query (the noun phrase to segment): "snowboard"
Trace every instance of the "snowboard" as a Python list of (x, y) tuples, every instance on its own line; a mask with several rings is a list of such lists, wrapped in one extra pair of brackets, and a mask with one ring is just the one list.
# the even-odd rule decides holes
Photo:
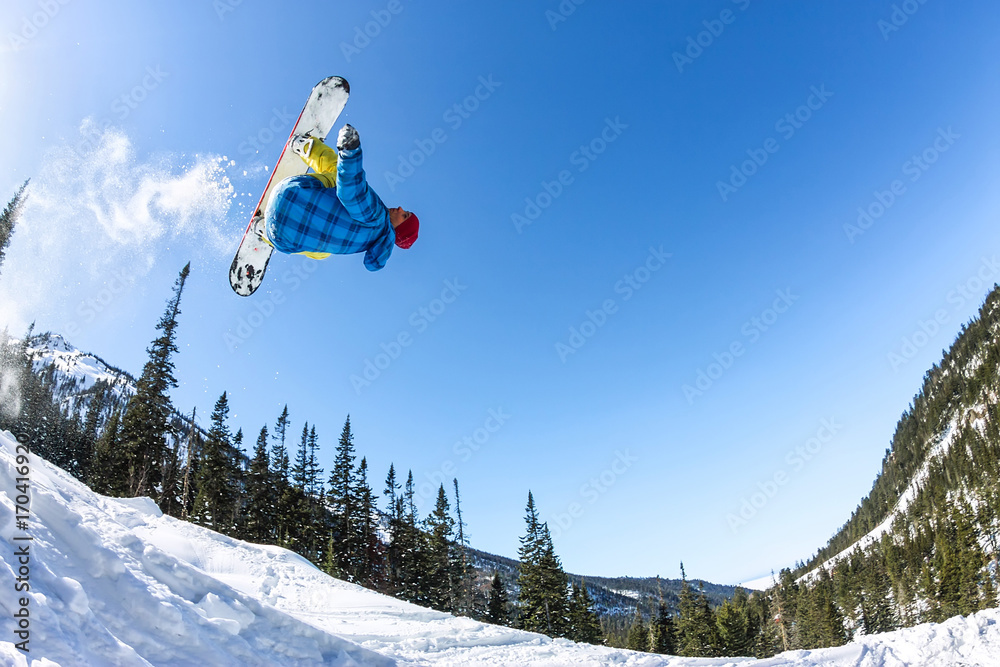
[(350, 89), (348, 82), (341, 77), (331, 76), (321, 81), (314, 87), (285, 144), (283, 150), (248, 224), (230, 268), (230, 284), (235, 293), (241, 296), (251, 296), (262, 283), (273, 248), (263, 238), (264, 215), (272, 190), (286, 178), (307, 173), (308, 168), (304, 161), (290, 149), (291, 138), (299, 133), (325, 140), (348, 100)]

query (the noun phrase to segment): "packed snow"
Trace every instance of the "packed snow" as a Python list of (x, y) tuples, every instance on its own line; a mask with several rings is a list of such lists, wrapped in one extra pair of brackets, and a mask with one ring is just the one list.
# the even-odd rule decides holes
[[(31, 502), (27, 533), (15, 521), (17, 490), (16, 440), (8, 433), (0, 433), (0, 615), (0, 663), (19, 666), (38, 665), (512, 665), (735, 666), (753, 664), (761, 667), (798, 666), (997, 665), (1000, 654), (1000, 612), (994, 610), (872, 637), (835, 649), (790, 652), (762, 662), (744, 658), (701, 659), (668, 657), (580, 644), (460, 618), (412, 605), (329, 577), (297, 555), (280, 548), (245, 543), (163, 515), (150, 499), (112, 499), (96, 494), (64, 472), (33, 455), (29, 456)], [(15, 618), (25, 595), (30, 616), (29, 654), (18, 650)], [(29, 535), (28, 592), (14, 592), (18, 577), (24, 575), (16, 551)]]

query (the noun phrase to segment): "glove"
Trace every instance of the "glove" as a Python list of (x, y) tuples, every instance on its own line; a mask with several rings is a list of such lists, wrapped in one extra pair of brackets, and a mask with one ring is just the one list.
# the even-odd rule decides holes
[(339, 131), (337, 142), (337, 147), (338, 151), (353, 150), (359, 148), (360, 144), (360, 139), (357, 130), (349, 124), (345, 124)]

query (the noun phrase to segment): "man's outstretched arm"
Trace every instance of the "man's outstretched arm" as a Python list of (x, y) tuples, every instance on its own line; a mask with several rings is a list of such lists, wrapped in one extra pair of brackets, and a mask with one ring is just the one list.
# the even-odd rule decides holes
[(362, 150), (359, 146), (353, 149), (340, 150), (337, 168), (337, 191), (339, 199), (354, 220), (365, 225), (376, 225), (385, 224), (388, 218), (388, 211), (382, 201), (369, 186), (362, 165)]

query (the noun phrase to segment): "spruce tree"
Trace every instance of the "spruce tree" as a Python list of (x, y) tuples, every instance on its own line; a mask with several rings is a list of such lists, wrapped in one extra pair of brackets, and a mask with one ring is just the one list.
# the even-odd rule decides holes
[[(569, 601), (569, 628), (568, 637), (573, 641), (592, 644), (602, 644), (604, 639), (599, 619), (593, 608), (593, 603), (588, 593), (585, 582), (578, 586), (574, 583)], [(636, 650), (647, 650), (645, 648)]]
[(305, 494), (309, 492), (309, 471), (310, 467), (309, 462), (309, 425), (307, 421), (303, 426), (303, 428), (294, 464), (291, 470), (291, 480), (294, 487), (300, 490)]
[(677, 655), (676, 630), (675, 622), (661, 596), (655, 616), (651, 620), (649, 632), (649, 652), (660, 654)]
[(749, 596), (743, 588), (737, 588), (733, 598), (725, 600), (715, 613), (716, 629), (718, 640), (718, 654), (726, 656), (752, 656), (758, 629), (754, 621), (751, 617), (749, 606)]
[(626, 642), (626, 649), (645, 652), (648, 648), (649, 644), (649, 633), (637, 605), (636, 611), (633, 617), (633, 620), (628, 632)]
[(559, 561), (555, 554), (550, 532), (546, 523), (540, 522), (531, 492), (529, 491), (526, 513), (527, 532), (521, 539), (521, 545), (519, 549), (520, 571), (518, 582), (520, 590), (518, 600), (520, 628), (543, 633), (553, 637), (565, 637), (569, 629), (568, 612), (567, 579)]
[(285, 442), (286, 443), (287, 430), (290, 422), (288, 407), (286, 404), (276, 423), (275, 432), (273, 438), (275, 441), (272, 452), (272, 465), (276, 478), (276, 482), (282, 485), (287, 484), (290, 470), (290, 463)]
[(441, 611), (453, 612), (455, 608), (455, 573), (453, 554), (454, 519), (450, 516), (450, 506), (442, 483), (439, 489), (434, 509), (424, 523), (428, 535), (427, 564), (427, 590), (430, 606)]
[(429, 599), (427, 592), (428, 569), (426, 564), (427, 554), (427, 536), (418, 526), (415, 502), (415, 488), (412, 471), (409, 471), (402, 496), (397, 498), (397, 514), (400, 518), (397, 534), (393, 536), (394, 550), (397, 566), (397, 584), (400, 595), (407, 601), (425, 605)]
[(353, 522), (356, 532), (356, 543), (359, 549), (354, 559), (355, 575), (359, 583), (371, 588), (377, 588), (381, 582), (382, 568), (381, 542), (379, 538), (376, 517), (377, 508), (374, 494), (367, 481), (368, 466), (366, 458), (362, 458), (357, 471), (354, 493), (356, 500), (356, 516)]
[(106, 380), (101, 379), (96, 382), (89, 392), (89, 402), (83, 424), (84, 434), (88, 440), (95, 443), (100, 434), (100, 430), (103, 424), (103, 416), (108, 407), (109, 401), (109, 385)]
[(247, 503), (244, 515), (245, 519), (243, 534), (244, 539), (256, 542), (267, 543), (272, 536), (271, 531), (274, 526), (274, 487), (268, 451), (268, 432), (266, 424), (261, 429), (256, 442), (247, 477)]
[(682, 586), (677, 624), (679, 654), (688, 657), (714, 657), (718, 642), (714, 616), (703, 590), (696, 595), (686, 577), (683, 562), (681, 566)]
[(307, 458), (306, 479), (306, 490), (309, 495), (315, 497), (320, 497), (323, 492), (323, 484), (320, 480), (324, 470), (318, 464), (317, 452), (319, 447), (315, 425), (311, 425), (307, 442), (308, 454)]
[(2, 266), (5, 256), (6, 249), (9, 245), (16, 223), (22, 211), (27, 198), (25, 191), (29, 182), (27, 179), (19, 188), (0, 215), (0, 271), (2, 271)]
[(801, 587), (798, 621), (802, 628), (800, 637), (804, 648), (818, 648), (844, 645), (847, 641), (847, 634), (842, 613), (835, 603), (832, 579), (826, 568), (821, 568), (816, 582), (809, 586)]
[(403, 507), (402, 498), (399, 494), (401, 487), (397, 480), (394, 464), (390, 464), (390, 468), (387, 474), (383, 495), (387, 497), (388, 511), (388, 542), (385, 555), (385, 575), (383, 592), (397, 596), (399, 588), (399, 554), (401, 543), (399, 539), (403, 522)]
[(229, 410), (227, 394), (224, 392), (215, 404), (211, 419), (212, 425), (204, 445), (196, 483), (197, 493), (192, 514), (192, 521), (220, 532), (226, 533), (232, 529), (232, 519), (237, 498), (236, 483), (237, 472), (233, 467), (232, 438), (227, 422)]
[(486, 621), (493, 624), (506, 626), (510, 624), (509, 605), (509, 598), (501, 577), (499, 571), (495, 571), (491, 584), (488, 601)]
[(875, 548), (869, 554), (861, 573), (857, 576), (861, 585), (861, 596), (860, 608), (862, 620), (862, 628), (865, 634), (873, 634), (887, 632), (896, 629), (897, 625), (890, 595), (890, 584), (881, 550)]
[(455, 496), (455, 527), (457, 534), (452, 554), (453, 558), (455, 597), (455, 613), (459, 615), (476, 615), (473, 586), (474, 582), (474, 571), (467, 557), (467, 552), (469, 545), (469, 539), (462, 516), (460, 492), (457, 478), (453, 478), (453, 485)]
[(230, 525), (229, 534), (237, 535), (243, 523), (243, 512), (246, 502), (246, 474), (248, 461), (243, 451), (243, 443), (244, 435), (241, 427), (233, 437), (232, 446), (228, 451), (230, 458), (230, 466), (233, 491), (235, 497), (233, 502), (229, 524)]
[(170, 430), (169, 419), (172, 411), (168, 391), (177, 386), (172, 355), (178, 351), (176, 340), (177, 318), (180, 313), (179, 305), (186, 280), (190, 272), (190, 262), (182, 268), (174, 287), (174, 293), (156, 327), (161, 333), (147, 349), (149, 358), (136, 385), (136, 392), (128, 404), (124, 418), (121, 437), (129, 471), (128, 496), (150, 495), (159, 500), (162, 472), (168, 454), (166, 438)]
[(128, 485), (128, 473), (127, 462), (122, 455), (120, 444), (121, 411), (116, 409), (112, 413), (96, 443), (93, 463), (88, 483), (93, 490), (104, 495), (119, 497), (126, 493)]
[(188, 520), (197, 493), (196, 482), (200, 468), (200, 462), (204, 446), (204, 441), (201, 430), (196, 426), (197, 420), (197, 408), (194, 407), (189, 422), (188, 436), (186, 446), (185, 459), (181, 495), (181, 519)]
[(356, 484), (354, 464), (355, 453), (349, 415), (348, 415), (337, 446), (334, 464), (328, 483), (329, 487), (328, 499), (333, 515), (331, 519), (333, 539), (337, 549), (335, 557), (339, 565), (339, 569), (348, 575), (349, 580), (354, 581), (357, 555), (361, 550), (354, 521), (359, 516), (355, 494)]

